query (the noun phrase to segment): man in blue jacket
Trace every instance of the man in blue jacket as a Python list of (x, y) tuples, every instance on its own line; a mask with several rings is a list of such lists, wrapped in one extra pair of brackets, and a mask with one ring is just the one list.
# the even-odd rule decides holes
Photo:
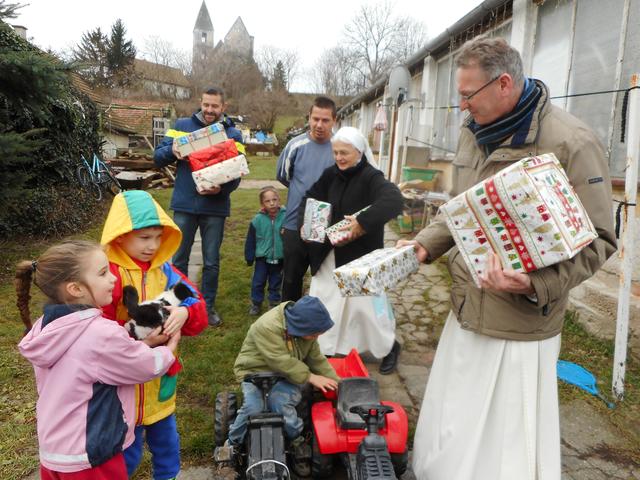
[[(182, 157), (175, 147), (172, 138), (166, 136), (164, 141), (156, 147), (154, 155), (155, 164), (159, 167), (163, 167), (177, 160), (176, 180), (170, 206), (174, 213), (174, 220), (183, 234), (181, 245), (173, 258), (173, 263), (183, 274), (188, 275), (188, 263), (196, 232), (199, 227), (202, 243), (203, 269), (201, 291), (207, 304), (209, 325), (215, 327), (221, 325), (221, 318), (215, 309), (215, 303), (220, 265), (219, 253), (223, 237), (225, 219), (230, 215), (230, 194), (239, 186), (240, 178), (201, 192), (197, 191), (191, 174), (191, 170), (186, 157)], [(217, 122), (222, 123), (228, 138), (241, 142), (242, 138), (241, 132), (235, 128), (233, 123), (224, 113), (226, 106), (223, 89), (218, 88), (210, 88), (202, 93), (200, 110), (196, 111), (191, 117), (178, 119), (173, 129), (185, 132), (192, 132)]]

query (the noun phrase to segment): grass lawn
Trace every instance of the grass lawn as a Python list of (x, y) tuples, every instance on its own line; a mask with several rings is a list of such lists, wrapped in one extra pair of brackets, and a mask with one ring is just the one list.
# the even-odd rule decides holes
[[(232, 197), (232, 213), (227, 222), (222, 250), (221, 276), (217, 305), (224, 319), (223, 327), (216, 329), (209, 329), (197, 338), (184, 338), (181, 344), (181, 356), (184, 366), (180, 381), (177, 416), (181, 438), (183, 465), (210, 464), (213, 447), (213, 405), (216, 393), (223, 389), (237, 389), (231, 368), (251, 320), (247, 315), (252, 268), (246, 266), (243, 256), (244, 237), (248, 223), (258, 208), (256, 190), (237, 190)], [(36, 469), (38, 465), (34, 410), (36, 395), (31, 366), (19, 356), (15, 346), (21, 337), (22, 329), (15, 303), (12, 282), (12, 266), (19, 258), (33, 258), (54, 241), (3, 242), (0, 258), (0, 478), (4, 480), (18, 480)], [(561, 357), (588, 367), (599, 379), (600, 389), (609, 397), (613, 342), (598, 340), (587, 333), (570, 317), (563, 332)], [(637, 361), (630, 360), (627, 365), (626, 400), (614, 410), (608, 410), (598, 399), (593, 399), (576, 388), (560, 385), (561, 402), (566, 402), (574, 398), (587, 398), (625, 432), (630, 450), (638, 454), (640, 423), (640, 368)], [(97, 214), (96, 225), (82, 236), (96, 239), (99, 237), (103, 216)], [(171, 190), (150, 191), (164, 207), (168, 206)], [(141, 480), (151, 477), (148, 455), (134, 479)], [(35, 294), (32, 303), (32, 315), (40, 315), (42, 297)], [(275, 166), (275, 158), (261, 159), (252, 160)], [(260, 168), (252, 168), (251, 178), (260, 178)]]
[(291, 128), (297, 120), (304, 122), (304, 116), (287, 115), (283, 115), (278, 117), (275, 124), (274, 129), (274, 133), (279, 134), (285, 134), (287, 130)]
[(277, 156), (248, 156), (247, 159), (250, 172), (251, 172), (246, 178), (253, 180), (272, 180), (277, 183), (276, 172)]

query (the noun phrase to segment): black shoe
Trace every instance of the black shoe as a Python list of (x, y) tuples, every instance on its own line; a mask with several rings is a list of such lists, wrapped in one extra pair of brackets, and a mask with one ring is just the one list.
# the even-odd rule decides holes
[(208, 322), (209, 326), (214, 328), (218, 327), (222, 324), (222, 320), (220, 316), (216, 311), (215, 309), (211, 309), (208, 313)]
[(254, 316), (256, 316), (260, 314), (261, 305), (259, 304), (253, 303), (250, 308), (249, 311), (249, 315)]
[(383, 359), (380, 365), (379, 369), (379, 373), (386, 375), (392, 373), (396, 369), (399, 356), (401, 348), (401, 345), (395, 340), (391, 350)]
[(277, 307), (282, 302), (269, 302), (269, 308), (271, 309)]
[(292, 440), (290, 446), (293, 463), (292, 467), (295, 473), (300, 477), (311, 477), (311, 467), (310, 463), (312, 454), (310, 446), (305, 441), (304, 437), (302, 435)]

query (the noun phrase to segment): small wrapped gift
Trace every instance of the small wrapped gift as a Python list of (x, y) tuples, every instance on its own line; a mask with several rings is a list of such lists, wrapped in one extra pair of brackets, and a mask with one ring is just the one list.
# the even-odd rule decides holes
[(196, 171), (235, 157), (239, 155), (239, 152), (236, 143), (233, 139), (231, 139), (206, 147), (205, 149), (194, 152), (189, 155), (188, 160), (192, 171)]
[(334, 270), (333, 275), (342, 296), (372, 296), (381, 295), (384, 291), (395, 287), (399, 282), (418, 270), (419, 265), (413, 245), (400, 248), (385, 248), (375, 250)]
[[(330, 241), (332, 245), (336, 245), (336, 244), (341, 242), (348, 238), (350, 232), (347, 230), (340, 230), (351, 223), (346, 219), (344, 219), (331, 226), (326, 229), (326, 234)], [(371, 206), (367, 206), (352, 215), (356, 217), (361, 213), (368, 209)]]
[(177, 149), (182, 156), (186, 156), (193, 152), (201, 150), (213, 145), (228, 140), (223, 125), (219, 123), (216, 123), (187, 134), (176, 137), (174, 140)]
[(304, 221), (301, 234), (301, 238), (306, 241), (311, 241), (321, 243), (325, 241), (327, 227), (329, 226), (331, 214), (331, 204), (326, 202), (319, 201), (312, 198), (308, 198), (305, 206)]
[(192, 172), (193, 179), (199, 192), (218, 186), (241, 177), (249, 173), (247, 162), (243, 154), (238, 156), (196, 171)]
[(569, 182), (565, 172), (554, 154), (550, 153), (535, 157), (525, 158), (511, 165), (459, 195), (440, 207), (455, 241), (475, 282), (479, 287), (479, 276), (483, 273), (488, 254), (493, 251), (500, 257), (503, 267), (526, 273), (570, 259), (596, 238), (597, 234), (584, 208)]

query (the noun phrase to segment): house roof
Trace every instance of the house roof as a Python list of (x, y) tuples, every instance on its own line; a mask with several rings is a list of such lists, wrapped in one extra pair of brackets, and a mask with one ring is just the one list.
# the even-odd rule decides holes
[(204, 0), (203, 1), (193, 30), (199, 30), (212, 31), (213, 27), (211, 19), (207, 8)]
[(188, 88), (191, 86), (188, 80), (180, 69), (159, 64), (136, 58), (134, 61), (134, 69), (144, 80), (154, 81)]
[(87, 83), (81, 76), (81, 75), (74, 71), (69, 73), (69, 76), (74, 87), (87, 96), (96, 104), (103, 104), (104, 100), (102, 96)]
[(126, 99), (114, 99), (104, 110), (102, 123), (105, 130), (130, 134), (152, 136), (152, 124), (153, 117), (166, 116), (167, 112), (171, 112), (174, 109), (172, 103), (130, 100)]

